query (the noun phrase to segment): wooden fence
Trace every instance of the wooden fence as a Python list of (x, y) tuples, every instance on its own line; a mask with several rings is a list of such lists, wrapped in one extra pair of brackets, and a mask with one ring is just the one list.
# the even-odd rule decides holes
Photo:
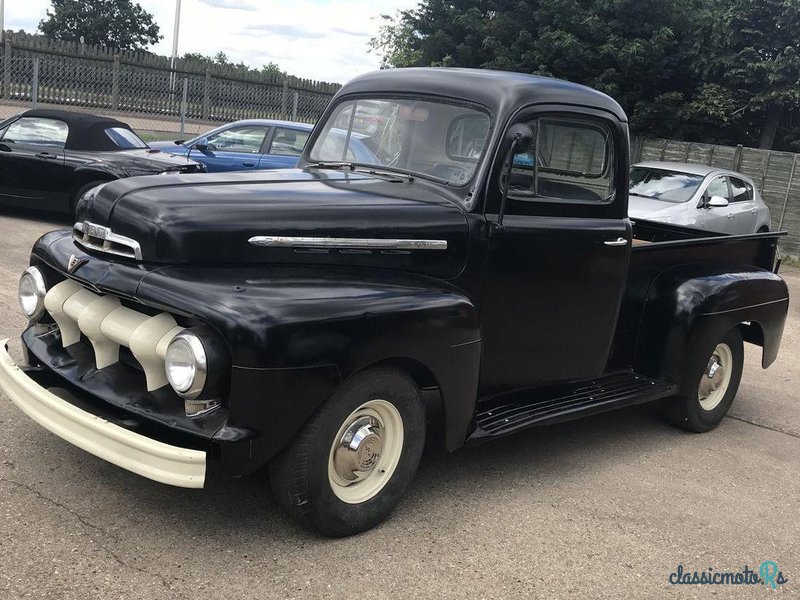
[(734, 147), (661, 139), (635, 138), (632, 142), (632, 162), (651, 160), (695, 163), (735, 170), (752, 178), (772, 212), (772, 226), (774, 230), (786, 230), (790, 235), (782, 240), (781, 247), (785, 253), (794, 257), (800, 257), (800, 154), (778, 151), (772, 151), (739, 146)]

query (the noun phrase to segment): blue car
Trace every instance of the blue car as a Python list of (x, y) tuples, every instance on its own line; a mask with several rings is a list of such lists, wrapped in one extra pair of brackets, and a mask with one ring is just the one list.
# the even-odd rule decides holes
[(171, 154), (183, 156), (204, 164), (209, 172), (292, 168), (296, 166), (313, 126), (308, 124), (282, 121), (258, 119), (238, 121), (220, 127), (188, 141), (164, 142), (153, 142), (148, 146)]

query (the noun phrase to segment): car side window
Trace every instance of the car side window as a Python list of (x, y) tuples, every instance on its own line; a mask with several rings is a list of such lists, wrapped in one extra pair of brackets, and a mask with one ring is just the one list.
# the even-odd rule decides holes
[(514, 155), (509, 188), (509, 199), (524, 201), (533, 201), (549, 199), (601, 203), (609, 202), (613, 192), (612, 169), (613, 136), (610, 129), (599, 121), (569, 117), (542, 117), (528, 123), (534, 133), (534, 142), (527, 153)]
[(751, 201), (753, 198), (753, 190), (751, 185), (739, 178), (731, 177), (729, 179), (731, 185), (733, 198), (732, 197), (732, 202), (740, 202)]
[(64, 149), (69, 131), (68, 125), (64, 122), (56, 119), (32, 117), (23, 117), (9, 125), (2, 138), (7, 143), (31, 144), (56, 147)]
[(268, 129), (266, 126), (240, 126), (223, 131), (208, 137), (208, 145), (209, 149), (218, 151), (257, 154), (261, 152), (261, 148)]
[(707, 188), (705, 194), (708, 199), (714, 196), (718, 196), (724, 198), (730, 202), (730, 195), (726, 176), (721, 176), (713, 179)]
[(286, 128), (279, 127), (276, 128), (274, 137), (271, 145), (270, 154), (294, 156), (300, 156), (310, 135), (310, 132)]

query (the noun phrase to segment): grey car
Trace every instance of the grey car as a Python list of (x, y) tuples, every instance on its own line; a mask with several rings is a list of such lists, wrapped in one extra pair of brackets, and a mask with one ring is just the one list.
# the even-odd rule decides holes
[(732, 234), (744, 234), (769, 231), (771, 226), (771, 215), (752, 179), (735, 171), (695, 164), (653, 161), (638, 163), (631, 168), (629, 215), (632, 219), (643, 219)]

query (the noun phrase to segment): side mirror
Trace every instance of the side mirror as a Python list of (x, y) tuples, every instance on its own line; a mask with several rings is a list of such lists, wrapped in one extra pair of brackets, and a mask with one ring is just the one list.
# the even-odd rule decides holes
[(534, 141), (534, 134), (531, 128), (527, 124), (521, 123), (517, 123), (509, 128), (505, 137), (505, 146), (510, 150), (512, 145), (516, 142), (514, 149), (514, 154), (524, 154), (528, 152)]
[(208, 138), (202, 138), (193, 144), (191, 149), (196, 149), (206, 154), (209, 150)]
[(707, 203), (707, 207), (712, 208), (720, 208), (729, 206), (729, 202), (726, 198), (719, 196), (712, 196)]
[(514, 156), (527, 153), (532, 145), (534, 138), (534, 134), (531, 128), (526, 124), (522, 123), (518, 123), (511, 126), (506, 133), (503, 142), (503, 154), (500, 156), (505, 156), (507, 151), (510, 156), (503, 166), (504, 174), (504, 180), (501, 199), (501, 203), (498, 218), (496, 225), (498, 229), (502, 229), (503, 225), (507, 202), (512, 171), (514, 164)]

